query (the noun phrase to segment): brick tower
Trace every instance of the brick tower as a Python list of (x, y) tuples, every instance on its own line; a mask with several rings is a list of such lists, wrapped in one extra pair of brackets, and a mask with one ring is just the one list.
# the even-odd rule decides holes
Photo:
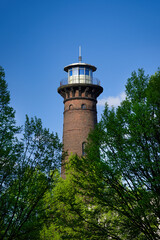
[[(92, 65), (81, 62), (81, 54), (80, 54), (78, 63), (74, 63), (67, 66), (63, 69), (68, 73), (68, 80), (62, 80), (58, 89), (58, 93), (64, 98), (64, 111), (63, 134), (63, 145), (64, 151), (68, 151), (68, 155), (75, 153), (80, 156), (84, 155), (84, 150), (85, 144), (87, 140), (88, 135), (91, 129), (93, 129), (97, 121), (97, 112), (96, 108), (97, 98), (103, 91), (103, 89), (100, 85), (100, 82), (96, 79), (93, 78), (93, 72), (96, 71), (96, 67)], [(61, 174), (64, 179), (65, 177), (65, 167), (63, 163), (62, 165)], [(67, 156), (66, 158), (64, 161), (67, 161)]]

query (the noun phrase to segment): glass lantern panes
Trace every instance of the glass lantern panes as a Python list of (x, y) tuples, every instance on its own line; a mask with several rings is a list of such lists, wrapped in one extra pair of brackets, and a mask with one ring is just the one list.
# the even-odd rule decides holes
[(80, 67), (79, 70), (79, 75), (84, 75), (84, 68)]
[(85, 70), (85, 75), (89, 75), (89, 69), (87, 67)]
[(72, 70), (69, 70), (69, 76), (72, 76)]
[(74, 68), (73, 71), (73, 75), (78, 75), (78, 68)]

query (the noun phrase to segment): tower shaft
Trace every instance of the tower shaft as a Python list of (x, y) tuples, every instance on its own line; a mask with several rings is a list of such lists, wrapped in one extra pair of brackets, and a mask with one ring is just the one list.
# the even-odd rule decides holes
[(64, 117), (63, 138), (64, 150), (68, 150), (68, 154), (75, 153), (80, 156), (83, 155), (83, 143), (85, 143), (87, 139), (89, 133), (91, 129), (93, 129), (95, 125), (97, 122), (97, 115), (95, 107), (95, 102), (91, 101), (93, 100), (87, 99), (82, 98), (80, 99), (72, 99), (66, 102), (65, 103)]
[[(58, 92), (64, 99), (64, 112), (63, 135), (63, 146), (64, 146), (63, 150), (68, 152), (68, 156), (72, 153), (80, 156), (84, 155), (84, 151), (85, 143), (87, 142), (87, 138), (90, 131), (94, 128), (97, 121), (97, 112), (96, 108), (97, 98), (103, 90), (102, 86), (91, 84), (85, 84), (80, 83), (76, 84), (70, 84), (62, 86), (58, 88)], [(62, 163), (61, 175), (65, 178), (65, 167)], [(63, 160), (66, 161), (67, 157)]]

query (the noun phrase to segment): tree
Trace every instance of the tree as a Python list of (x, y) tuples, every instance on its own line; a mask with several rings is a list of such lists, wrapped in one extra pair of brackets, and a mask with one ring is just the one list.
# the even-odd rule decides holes
[(5, 78), (4, 70), (0, 67), (0, 147), (1, 145), (0, 154), (0, 239), (39, 239), (39, 232), (45, 220), (45, 211), (42, 199), (48, 189), (55, 184), (56, 180), (53, 176), (56, 170), (60, 167), (61, 157), (61, 146), (57, 134), (50, 133), (48, 129), (43, 128), (41, 120), (35, 117), (30, 120), (27, 115), (22, 139), (18, 138), (18, 132), (22, 134), (22, 130), (18, 127), (16, 127), (15, 116), (15, 112), (10, 106), (10, 95), (7, 89), (7, 85), (4, 78)]
[[(124, 233), (122, 238), (117, 225), (117, 219), (118, 217), (117, 212), (106, 208), (104, 212), (100, 205), (97, 201), (96, 197), (88, 198), (88, 192), (83, 189), (76, 183), (76, 179), (80, 180), (80, 184), (87, 184), (84, 178), (84, 175), (78, 176), (76, 171), (72, 167), (72, 163), (80, 161), (82, 164), (82, 160), (77, 156), (71, 156), (69, 162), (68, 169), (66, 169), (66, 179), (59, 178), (59, 181), (56, 186), (46, 193), (44, 201), (46, 206), (47, 211), (47, 220), (41, 232), (41, 240), (50, 239), (58, 239), (56, 240), (65, 239), (81, 239), (85, 240), (90, 239), (106, 239), (110, 238), (119, 240), (126, 239)], [(85, 161), (85, 158), (82, 159)]]
[(4, 71), (1, 66), (0, 69), (0, 142), (1, 146), (0, 151), (0, 189), (2, 193), (6, 187), (7, 188), (11, 181), (12, 181), (12, 177), (11, 177), (14, 172), (13, 170), (16, 162), (15, 157), (8, 158), (11, 156), (15, 156), (15, 152), (14, 152), (17, 147), (17, 140), (15, 136), (19, 131), (20, 130), (15, 124), (15, 112), (12, 107), (9, 106), (10, 99), (10, 95), (8, 91), (5, 89), (7, 89), (7, 85), (5, 81), (5, 75)]
[[(91, 160), (96, 162), (96, 164), (100, 164), (100, 169), (96, 166), (97, 176), (99, 176), (98, 182), (103, 182), (109, 189), (110, 194), (98, 199), (112, 208), (117, 210), (119, 215), (126, 216), (125, 221), (121, 221), (122, 227), (128, 226), (128, 233), (131, 234), (130, 238), (133, 239), (134, 234), (139, 233), (135, 238), (142, 239), (159, 239), (160, 213), (160, 140), (160, 129), (159, 114), (160, 104), (155, 106), (152, 100), (154, 98), (149, 98), (149, 92), (156, 91), (157, 95), (154, 100), (157, 104), (160, 94), (158, 94), (156, 86), (160, 80), (160, 73), (150, 77), (145, 75), (142, 69), (137, 72), (133, 72), (131, 78), (129, 78), (126, 87), (126, 98), (117, 109), (110, 109), (106, 105), (102, 119), (94, 133), (90, 137), (90, 141), (87, 152), (88, 153), (86, 161), (89, 174), (91, 169), (88, 165), (91, 165)], [(100, 161), (97, 154), (97, 145), (100, 150)], [(94, 194), (94, 189), (90, 188), (90, 194)], [(97, 196), (102, 196), (101, 191)], [(97, 184), (98, 189), (103, 190)], [(91, 174), (90, 180), (94, 179)]]
[(56, 239), (78, 239), (98, 239), (123, 239), (152, 240), (159, 239), (160, 235), (160, 132), (160, 106), (159, 102), (160, 96), (160, 91), (158, 91), (160, 84), (160, 71), (150, 77), (145, 75), (143, 70), (139, 68), (138, 73), (133, 72), (126, 85), (126, 98), (117, 109), (106, 106), (100, 122), (95, 129), (89, 136), (88, 143), (85, 150), (87, 155), (81, 158), (74, 156), (70, 158), (68, 166), (69, 170), (67, 178), (55, 188), (54, 195), (57, 203), (52, 205), (52, 214), (47, 213), (54, 223), (48, 222), (45, 229), (47, 233), (47, 226), (51, 233), (53, 229), (57, 231), (59, 235)]

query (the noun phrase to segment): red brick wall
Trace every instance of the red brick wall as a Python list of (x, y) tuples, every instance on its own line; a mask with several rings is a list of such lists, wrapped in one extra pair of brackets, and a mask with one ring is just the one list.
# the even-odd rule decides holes
[[(82, 143), (87, 141), (88, 133), (89, 135), (90, 130), (94, 128), (94, 127), (97, 122), (97, 113), (96, 106), (97, 100), (96, 100), (99, 95), (103, 90), (103, 88), (97, 85), (78, 84), (76, 85), (69, 85), (63, 86), (58, 89), (59, 94), (64, 98), (64, 112), (63, 135), (63, 139), (64, 151), (67, 151), (69, 156), (71, 153), (80, 155), (81, 157), (82, 153)], [(65, 179), (65, 167), (63, 164), (69, 157), (64, 157), (66, 158), (62, 161), (61, 176)], [(83, 104), (86, 106), (82, 109)]]
[[(95, 101), (87, 99), (73, 99), (65, 102), (64, 119), (63, 133), (63, 137), (64, 151), (68, 151), (69, 156), (72, 153), (77, 153), (80, 157), (82, 154), (82, 143), (86, 141), (91, 128), (92, 130), (97, 122), (97, 118), (96, 105)], [(82, 104), (85, 104), (86, 108), (85, 110), (81, 108)], [(70, 105), (72, 105), (72, 109), (68, 109)]]

